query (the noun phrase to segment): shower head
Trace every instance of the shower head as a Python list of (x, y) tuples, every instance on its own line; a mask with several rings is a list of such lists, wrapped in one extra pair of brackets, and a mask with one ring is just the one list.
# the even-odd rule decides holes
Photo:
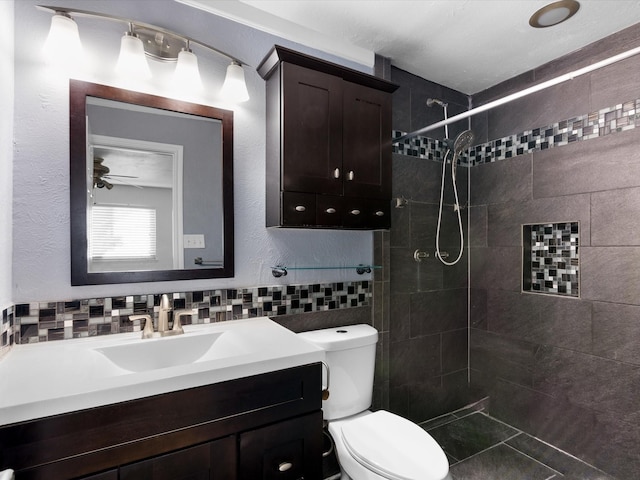
[(431, 107), (435, 104), (439, 105), (444, 108), (445, 108), (449, 105), (441, 100), (432, 98), (428, 98), (426, 102), (427, 107)]
[(453, 151), (456, 156), (461, 154), (470, 147), (475, 137), (474, 133), (470, 130), (466, 130), (459, 134), (456, 139), (453, 145)]

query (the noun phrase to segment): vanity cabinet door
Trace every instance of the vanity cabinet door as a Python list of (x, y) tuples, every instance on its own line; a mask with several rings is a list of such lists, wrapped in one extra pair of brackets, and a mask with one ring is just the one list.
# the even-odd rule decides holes
[(226, 438), (152, 458), (121, 467), (119, 480), (236, 480), (236, 436), (231, 436)]
[(297, 480), (301, 479), (310, 480), (322, 480), (322, 412), (314, 413), (243, 433), (240, 437), (240, 447), (239, 478), (257, 480)]
[(118, 471), (117, 469), (113, 469), (108, 471), (88, 476), (83, 477), (79, 480), (118, 480)]

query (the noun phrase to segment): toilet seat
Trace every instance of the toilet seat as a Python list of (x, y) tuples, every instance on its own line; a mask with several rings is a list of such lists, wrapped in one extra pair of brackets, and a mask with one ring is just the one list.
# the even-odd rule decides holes
[(341, 426), (341, 435), (347, 450), (359, 464), (385, 478), (392, 480), (440, 480), (446, 477), (449, 465), (446, 456), (435, 440), (424, 430), (417, 425), (401, 417), (386, 411), (379, 411), (345, 421)]

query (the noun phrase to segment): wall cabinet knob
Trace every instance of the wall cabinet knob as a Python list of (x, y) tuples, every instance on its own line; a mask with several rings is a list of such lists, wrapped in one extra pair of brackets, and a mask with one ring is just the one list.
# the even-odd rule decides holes
[(284, 472), (287, 471), (293, 467), (293, 464), (289, 462), (283, 462), (279, 464), (278, 469), (280, 472)]
[(350, 212), (353, 215), (359, 215), (361, 213), (360, 210), (356, 209), (355, 209)]
[(328, 208), (324, 211), (329, 214), (333, 214), (336, 213), (336, 209), (334, 208)]
[(295, 210), (298, 212), (304, 212), (306, 209), (306, 207), (302, 205), (299, 205), (295, 207)]
[(354, 179), (354, 173), (353, 171), (349, 171), (348, 176), (348, 180), (351, 181)]
[(334, 178), (338, 179), (340, 176), (340, 169), (338, 168), (337, 167), (334, 171)]
[(376, 210), (375, 215), (380, 217), (384, 216), (384, 212), (382, 211), (377, 211)]

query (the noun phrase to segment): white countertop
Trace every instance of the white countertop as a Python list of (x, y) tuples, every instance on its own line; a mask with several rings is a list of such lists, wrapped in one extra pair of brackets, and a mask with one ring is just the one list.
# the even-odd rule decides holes
[(156, 339), (142, 340), (139, 332), (13, 346), (0, 362), (0, 426), (8, 424), (140, 398), (279, 370), (324, 360), (324, 351), (300, 338), (296, 334), (265, 317), (200, 325), (186, 325), (184, 335), (159, 339), (164, 341), (214, 332), (224, 332), (220, 338), (230, 340), (220, 343), (222, 349), (216, 356), (217, 343), (200, 359), (188, 364), (135, 372), (120, 368), (100, 353), (100, 349), (120, 345), (133, 345), (156, 341)]

